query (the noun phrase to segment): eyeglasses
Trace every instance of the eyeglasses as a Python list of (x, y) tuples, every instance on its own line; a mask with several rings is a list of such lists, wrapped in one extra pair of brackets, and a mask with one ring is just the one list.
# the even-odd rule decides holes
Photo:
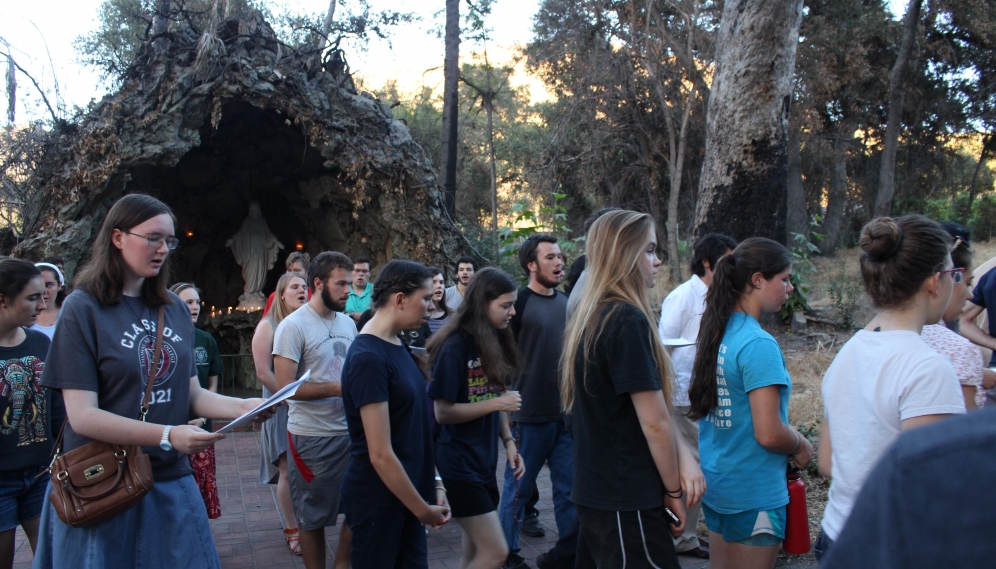
[(965, 272), (965, 268), (953, 268), (951, 269), (939, 271), (941, 275), (942, 274), (950, 273), (952, 276), (953, 282), (957, 284), (962, 282), (963, 278), (963, 273)]
[(176, 249), (179, 243), (178, 239), (174, 237), (162, 237), (146, 236), (128, 232), (125, 233), (140, 237), (146, 240), (150, 248), (159, 249), (164, 243), (168, 250), (172, 251)]

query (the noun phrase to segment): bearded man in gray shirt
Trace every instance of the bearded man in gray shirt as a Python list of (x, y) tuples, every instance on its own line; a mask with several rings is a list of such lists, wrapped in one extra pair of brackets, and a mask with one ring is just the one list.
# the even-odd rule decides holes
[[(309, 380), (299, 388), (289, 403), (288, 428), (291, 458), (288, 471), (289, 485), (300, 534), (300, 544), (306, 569), (325, 569), (325, 527), (336, 525), (340, 507), (340, 486), (348, 464), (350, 443), (342, 399), (341, 372), (348, 350), (357, 333), (355, 323), (343, 313), (351, 282), (352, 263), (346, 255), (336, 252), (323, 252), (312, 261), (308, 269), (308, 284), (313, 296), (309, 302), (285, 318), (275, 330), (273, 348), (274, 374), (279, 389), (298, 379), (307, 371), (311, 372)], [(349, 568), (349, 546), (351, 534), (344, 524), (336, 557), (336, 568)]]

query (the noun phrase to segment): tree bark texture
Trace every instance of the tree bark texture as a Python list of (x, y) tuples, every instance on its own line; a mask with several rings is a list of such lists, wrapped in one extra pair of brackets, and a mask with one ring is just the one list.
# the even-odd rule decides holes
[(695, 218), (696, 236), (711, 232), (725, 233), (739, 240), (758, 235), (786, 243), (787, 129), (792, 88), (792, 80), (803, 0), (728, 0), (724, 7), (718, 40), (716, 69), (709, 101), (706, 131), (706, 148)]
[(460, 29), (459, 24), (459, 0), (446, 0), (445, 54), (444, 69), (444, 97), (443, 106), (440, 173), (443, 180), (444, 192), (444, 206), (451, 216), (455, 216), (458, 127), (458, 92), (460, 71), (459, 62)]
[(890, 76), (887, 126), (884, 139), (879, 178), (879, 188), (874, 213), (876, 217), (889, 216), (894, 196), (896, 156), (904, 102), (905, 86), (910, 57), (914, 47), (922, 0), (910, 0), (904, 20), (904, 29), (899, 52)]
[(330, 0), (329, 7), (322, 25), (321, 36), (319, 40), (318, 49), (320, 50), (324, 50), (333, 24), (337, 0)]
[(168, 17), (170, 10), (170, 0), (157, 0), (154, 5), (154, 11), (151, 29), (152, 35), (155, 39), (153, 43), (154, 49), (160, 53), (166, 50), (167, 43), (167, 39), (161, 36), (167, 32), (169, 23)]
[(823, 240), (819, 245), (821, 255), (833, 255), (840, 241), (841, 231), (847, 200), (847, 165), (848, 149), (853, 141), (856, 125), (853, 119), (845, 119), (839, 128), (833, 151), (826, 209), (823, 226)]
[(809, 235), (809, 220), (805, 189), (803, 183), (802, 163), (801, 158), (801, 125), (790, 125), (788, 140), (787, 179), (787, 227), (788, 235), (796, 234)]

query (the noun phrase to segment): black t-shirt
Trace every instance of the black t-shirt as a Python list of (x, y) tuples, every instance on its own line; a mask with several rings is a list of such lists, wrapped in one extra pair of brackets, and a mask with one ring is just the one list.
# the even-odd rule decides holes
[(404, 505), (385, 485), (372, 466), (359, 408), (372, 403), (388, 402), (392, 448), (417, 491), (429, 503), (434, 503), (434, 467), (432, 443), (425, 394), (425, 379), (405, 346), (392, 344), (370, 334), (359, 334), (352, 343), (346, 356), (341, 376), (344, 406), (351, 442), (351, 457), (343, 483), (343, 492), (358, 501), (366, 502), (376, 506), (400, 508)]
[(415, 348), (425, 348), (427, 339), (431, 333), (427, 323), (423, 323), (420, 328), (413, 330), (403, 330), (400, 334), (401, 339), (409, 346)]
[[(443, 478), (471, 482), (490, 482), (496, 478), (499, 430), (499, 412), (493, 412), (487, 415), (465, 423), (440, 425), (439, 435), (435, 446), (437, 468)], [(429, 398), (459, 403), (473, 403), (494, 398), (500, 395), (489, 391), (487, 378), (481, 365), (479, 352), (473, 337), (463, 330), (448, 337), (435, 359), (432, 377), (428, 392)]]
[(0, 420), (0, 471), (15, 471), (49, 464), (54, 439), (65, 417), (61, 395), (41, 386), (40, 381), (51, 340), (44, 333), (26, 328), (22, 328), (27, 336), (20, 345), (13, 347), (0, 347)]
[[(131, 419), (138, 418), (152, 362), (156, 338), (157, 308), (149, 306), (139, 297), (124, 297), (117, 306), (103, 306), (89, 294), (78, 289), (67, 298), (63, 305), (41, 382), (44, 386), (54, 389), (76, 389), (96, 392), (100, 409)], [(180, 298), (170, 292), (173, 304), (165, 306), (163, 344), (146, 422), (165, 425), (186, 425), (190, 410), (190, 380), (197, 375), (195, 356), (195, 335), (189, 312)], [(193, 472), (187, 456), (177, 450), (163, 451), (158, 445), (142, 447), (150, 458), (155, 478), (159, 480), (175, 479)], [(89, 443), (90, 439), (80, 436), (67, 425), (63, 450), (68, 451)]]
[(515, 384), (522, 397), (522, 407), (515, 417), (517, 421), (525, 423), (537, 423), (563, 420), (559, 386), (559, 362), (563, 347), (563, 339), (566, 326), (567, 296), (560, 290), (549, 296), (541, 295), (526, 287), (519, 291), (515, 307), (516, 314), (512, 317), (510, 325), (516, 337), (518, 348), (522, 356), (523, 370)]
[(663, 485), (642, 429), (630, 393), (663, 389), (652, 350), (651, 326), (641, 311), (631, 304), (615, 303), (606, 307), (607, 318), (594, 318), (588, 323), (602, 326), (587, 366), (586, 378), (583, 350), (577, 352), (575, 380), (575, 400), (573, 409), (574, 477), (571, 499), (576, 503), (591, 508), (614, 511), (632, 511), (659, 507), (663, 501)]
[(949, 568), (980, 568), (993, 566), (992, 528), (996, 525), (996, 494), (986, 489), (989, 481), (996, 479), (996, 410), (987, 406), (983, 410), (954, 417), (902, 434), (866, 479), (844, 528), (821, 565), (827, 569), (848, 569), (856, 567), (872, 567), (884, 569)]
[[(973, 291), (973, 296), (970, 300), (973, 304), (986, 309), (988, 319), (989, 327), (987, 331), (990, 335), (996, 334), (996, 271), (990, 269), (976, 281)], [(994, 352), (988, 365), (992, 366), (996, 365), (996, 352)]]

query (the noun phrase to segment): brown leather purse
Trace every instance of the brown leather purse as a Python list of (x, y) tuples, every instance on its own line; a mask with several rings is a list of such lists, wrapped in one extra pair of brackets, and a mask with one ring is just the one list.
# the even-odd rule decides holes
[[(63, 454), (61, 450), (65, 428), (65, 423), (57, 439), (53, 462), (50, 468), (52, 492), (49, 497), (60, 520), (73, 527), (83, 528), (96, 525), (114, 517), (138, 504), (152, 488), (154, 482), (150, 459), (138, 445), (119, 445), (95, 441)], [(143, 422), (147, 414), (155, 377), (158, 370), (163, 339), (164, 308), (160, 305), (154, 354), (139, 417)]]

